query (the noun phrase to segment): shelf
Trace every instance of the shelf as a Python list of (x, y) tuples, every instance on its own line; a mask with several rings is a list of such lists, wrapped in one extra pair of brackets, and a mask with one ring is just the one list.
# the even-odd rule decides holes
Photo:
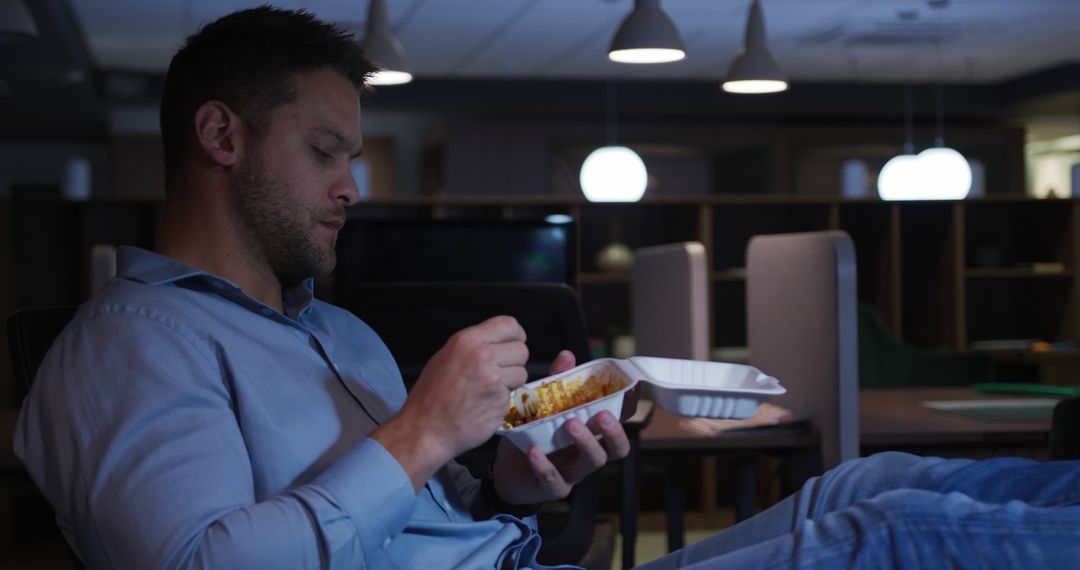
[(1050, 342), (1077, 340), (1077, 316), (1075, 310), (1075, 289), (1073, 281), (1068, 278), (1036, 278), (1032, 275), (1026, 278), (995, 278), (966, 280), (964, 288), (964, 299), (967, 306), (965, 324), (967, 342), (1001, 339), (1039, 339)]
[(618, 284), (622, 283), (629, 284), (631, 279), (631, 274), (628, 272), (580, 272), (578, 275), (578, 282), (581, 284)]
[(713, 281), (734, 281), (738, 282), (745, 281), (746, 277), (746, 271), (743, 267), (738, 269), (732, 268), (728, 269), (715, 271), (711, 273)]
[(1040, 363), (1048, 361), (1071, 360), (1080, 360), (1080, 350), (1072, 349), (1058, 349), (1046, 351), (1036, 351), (1028, 349), (1001, 349), (983, 351), (996, 360), (1004, 362), (1013, 362), (1024, 363), (1033, 362)]
[[(876, 309), (894, 335), (916, 347), (964, 349), (973, 341), (1009, 338), (1038, 338), (1050, 341), (1080, 341), (1080, 253), (1080, 200), (1033, 201), (1019, 197), (995, 197), (973, 201), (901, 203), (778, 194), (757, 196), (662, 196), (631, 204), (590, 204), (575, 196), (404, 198), (369, 201), (349, 213), (358, 225), (370, 219), (512, 219), (537, 217), (550, 212), (566, 212), (577, 221), (577, 271), (575, 278), (590, 334), (609, 342), (614, 335), (632, 334), (630, 308), (632, 271), (602, 271), (596, 261), (597, 253), (616, 239), (632, 249), (690, 240), (703, 242), (709, 257), (710, 342), (716, 346), (746, 346), (746, 245), (755, 235), (839, 229), (851, 235), (857, 257), (858, 301)], [(86, 296), (88, 250), (96, 243), (151, 245), (161, 209), (156, 203), (31, 201), (2, 201), (15, 237), (6, 252), (15, 268), (9, 287), (13, 305), (78, 303)]]
[(1037, 271), (1030, 268), (969, 268), (965, 270), (965, 276), (970, 279), (1002, 279), (1025, 278), (1073, 278), (1075, 271), (1068, 269), (1057, 271)]

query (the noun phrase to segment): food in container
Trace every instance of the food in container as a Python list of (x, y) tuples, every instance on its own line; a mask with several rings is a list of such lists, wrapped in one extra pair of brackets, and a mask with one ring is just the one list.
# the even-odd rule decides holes
[(652, 357), (634, 357), (627, 359), (601, 358), (556, 375), (535, 381), (514, 392), (503, 426), (495, 432), (507, 438), (524, 451), (537, 444), (545, 454), (572, 444), (568, 435), (557, 428), (574, 416), (584, 423), (605, 409), (619, 416), (626, 392), (641, 382), (645, 382), (648, 395), (669, 412), (684, 416), (741, 419), (752, 416), (765, 398), (787, 392), (776, 379), (746, 365)]
[(617, 367), (605, 365), (601, 367), (590, 367), (579, 374), (561, 376), (535, 382), (514, 392), (504, 423), (503, 429), (511, 429), (536, 420), (555, 415), (580, 405), (595, 401), (619, 391), (631, 382)]

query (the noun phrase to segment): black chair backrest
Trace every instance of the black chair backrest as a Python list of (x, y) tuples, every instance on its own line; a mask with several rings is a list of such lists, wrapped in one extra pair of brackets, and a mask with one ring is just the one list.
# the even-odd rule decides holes
[[(572, 350), (580, 364), (590, 359), (587, 329), (579, 298), (573, 288), (561, 283), (458, 283), (422, 283), (378, 283), (358, 285), (338, 295), (337, 304), (353, 312), (377, 332), (391, 351), (400, 368), (407, 387), (411, 387), (432, 355), (441, 348), (453, 333), (496, 315), (514, 316), (525, 330), (530, 353), (528, 370), (531, 381), (547, 376), (550, 363), (562, 348)], [(545, 518), (545, 513), (541, 511), (543, 544), (537, 558), (545, 564), (578, 563), (590, 546), (595, 530), (600, 488), (599, 472), (578, 483), (567, 500), (569, 512), (563, 516)], [(457, 458), (478, 477), (494, 459), (497, 436), (488, 443)]]
[(9, 345), (18, 394), (18, 402), (22, 401), (31, 386), (40, 364), (53, 342), (66, 325), (70, 322), (78, 306), (50, 306), (48, 307), (33, 307), (20, 309), (8, 317), (7, 328)]
[(1053, 412), (1049, 445), (1049, 454), (1051, 460), (1059, 460), (1080, 459), (1080, 396), (1061, 400), (1056, 404)]
[(360, 317), (377, 332), (390, 349), (401, 370), (406, 386), (410, 388), (431, 356), (442, 347), (452, 333), (497, 315), (512, 315), (519, 321), (528, 335), (527, 344), (530, 351), (529, 376), (534, 380), (548, 375), (548, 365), (561, 349), (570, 349), (580, 364), (590, 359), (586, 325), (577, 293), (568, 285), (556, 283), (385, 283), (358, 285), (338, 297), (337, 303)]
[[(41, 362), (57, 337), (73, 317), (78, 306), (59, 306), (33, 307), (19, 309), (7, 318), (7, 330), (9, 346), (17, 391), (17, 401), (21, 405), (33, 382)], [(36, 501), (41, 505), (40, 510), (55, 518), (48, 504), (42, 496), (31, 496), (27, 500)], [(72, 567), (77, 570), (82, 570), (84, 566), (65, 540)]]

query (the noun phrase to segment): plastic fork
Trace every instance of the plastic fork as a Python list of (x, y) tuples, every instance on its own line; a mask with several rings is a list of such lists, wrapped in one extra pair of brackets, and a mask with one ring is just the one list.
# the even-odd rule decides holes
[(511, 401), (518, 414), (524, 418), (529, 418), (533, 417), (539, 413), (541, 408), (539, 396), (535, 389), (528, 385), (523, 385), (511, 392)]

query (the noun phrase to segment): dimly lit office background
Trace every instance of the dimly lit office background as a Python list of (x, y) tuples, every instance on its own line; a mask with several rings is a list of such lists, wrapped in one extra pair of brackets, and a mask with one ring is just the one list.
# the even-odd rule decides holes
[[(994, 350), (998, 377), (1019, 382), (1075, 383), (1080, 365), (1080, 275), (1080, 33), (1080, 3), (1075, 0), (760, 0), (764, 42), (790, 86), (785, 92), (762, 94), (728, 93), (722, 88), (746, 39), (751, 0), (664, 0), (659, 4), (685, 45), (685, 60), (639, 66), (609, 60), (608, 49), (635, 0), (384, 0), (386, 32), (399, 42), (412, 82), (374, 87), (362, 99), (365, 151), (354, 169), (363, 199), (350, 213), (352, 224), (435, 221), (473, 223), (529, 222), (565, 214), (574, 226), (564, 250), (564, 280), (579, 290), (595, 354), (618, 354), (632, 336), (628, 267), (612, 244), (635, 248), (691, 240), (704, 243), (709, 259), (710, 343), (715, 359), (745, 360), (745, 247), (751, 235), (832, 228), (849, 232), (857, 249), (859, 298), (899, 341), (919, 349)], [(96, 287), (94, 252), (123, 243), (151, 247), (163, 195), (157, 109), (163, 77), (173, 51), (204, 22), (257, 3), (238, 0), (0, 0), (3, 36), (0, 46), (0, 316), (33, 305), (78, 304)], [(892, 157), (944, 144), (961, 152), (972, 169), (971, 193), (963, 200), (885, 201), (878, 196), (879, 171)], [(590, 151), (610, 143), (632, 148), (649, 172), (643, 198), (633, 203), (593, 203), (584, 198), (578, 173)], [(296, 0), (274, 2), (279, 7), (307, 9), (362, 36), (370, 35), (369, 0)], [(12, 413), (17, 405), (6, 348), (0, 361), (0, 406)], [(22, 541), (10, 508), (0, 515), (0, 547)], [(342, 283), (328, 278), (319, 293), (331, 299)], [(1029, 348), (1035, 340), (1048, 350), (1034, 356)]]

